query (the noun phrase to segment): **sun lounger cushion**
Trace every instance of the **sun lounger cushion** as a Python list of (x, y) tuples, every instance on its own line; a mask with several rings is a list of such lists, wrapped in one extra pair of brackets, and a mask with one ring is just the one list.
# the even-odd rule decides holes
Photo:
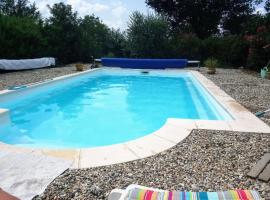
[(175, 191), (171, 192), (167, 191), (158, 191), (145, 189), (135, 188), (130, 190), (129, 191), (124, 199), (127, 200), (259, 200), (261, 199), (259, 195), (256, 191), (246, 190), (227, 191), (225, 192), (185, 192)]

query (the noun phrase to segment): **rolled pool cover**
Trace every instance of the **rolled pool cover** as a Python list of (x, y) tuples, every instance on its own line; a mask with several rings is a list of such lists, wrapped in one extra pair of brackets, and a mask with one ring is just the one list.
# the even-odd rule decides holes
[(103, 66), (110, 67), (130, 68), (133, 69), (156, 69), (175, 68), (184, 68), (187, 66), (188, 60), (186, 59), (139, 59), (119, 58), (102, 58), (101, 61)]
[(29, 69), (42, 68), (51, 66), (55, 66), (55, 58), (51, 57), (43, 57), (45, 58), (27, 59), (12, 60), (4, 59), (0, 59), (0, 70), (22, 70)]

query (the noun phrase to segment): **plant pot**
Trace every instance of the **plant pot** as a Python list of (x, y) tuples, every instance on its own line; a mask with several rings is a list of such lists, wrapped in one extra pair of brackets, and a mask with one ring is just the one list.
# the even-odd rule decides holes
[(207, 73), (210, 74), (215, 74), (216, 73), (216, 69), (214, 68), (208, 68)]
[(84, 71), (84, 65), (82, 64), (76, 64), (75, 67), (76, 65), (76, 70), (79, 71)]

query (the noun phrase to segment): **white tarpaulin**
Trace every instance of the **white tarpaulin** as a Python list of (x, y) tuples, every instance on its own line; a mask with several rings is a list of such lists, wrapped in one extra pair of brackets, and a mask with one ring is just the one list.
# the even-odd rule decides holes
[(30, 59), (12, 60), (0, 59), (0, 69), (5, 70), (17, 70), (30, 69), (41, 68), (50, 66), (55, 65), (55, 59), (50, 57), (46, 58)]
[(46, 188), (55, 178), (61, 174), (66, 170), (71, 167), (73, 161), (65, 160), (59, 158), (36, 154), (30, 153), (22, 153), (10, 152), (0, 151), (0, 188), (13, 195), (16, 196), (22, 200), (31, 200), (35, 196), (43, 193)]

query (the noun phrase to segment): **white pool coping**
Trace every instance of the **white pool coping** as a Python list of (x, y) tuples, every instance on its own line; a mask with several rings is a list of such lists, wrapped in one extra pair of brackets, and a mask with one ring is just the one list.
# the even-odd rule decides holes
[[(108, 146), (89, 148), (67, 149), (44, 149), (28, 148), (5, 144), (0, 142), (0, 151), (19, 152), (27, 153), (27, 152), (64, 158), (73, 161), (73, 168), (85, 168), (109, 165), (131, 161), (148, 157), (156, 154), (171, 148), (186, 138), (195, 129), (221, 130), (224, 131), (250, 132), (255, 133), (266, 133), (270, 134), (270, 127), (237, 102), (212, 82), (200, 73), (196, 71), (186, 70), (169, 70), (171, 71), (180, 72), (187, 71), (191, 73), (202, 85), (224, 108), (227, 112), (231, 114), (234, 120), (203, 120), (181, 119), (168, 118), (163, 127), (151, 134), (128, 142)], [(84, 74), (85, 73), (90, 73), (100, 69), (93, 69), (87, 71), (55, 78), (47, 81), (35, 84), (31, 84), (27, 87), (35, 87), (41, 84), (47, 84), (56, 81)], [(8, 110), (4, 109), (0, 109), (0, 122), (9, 120), (8, 117)], [(0, 94), (11, 93), (10, 89), (4, 91), (0, 91)]]

